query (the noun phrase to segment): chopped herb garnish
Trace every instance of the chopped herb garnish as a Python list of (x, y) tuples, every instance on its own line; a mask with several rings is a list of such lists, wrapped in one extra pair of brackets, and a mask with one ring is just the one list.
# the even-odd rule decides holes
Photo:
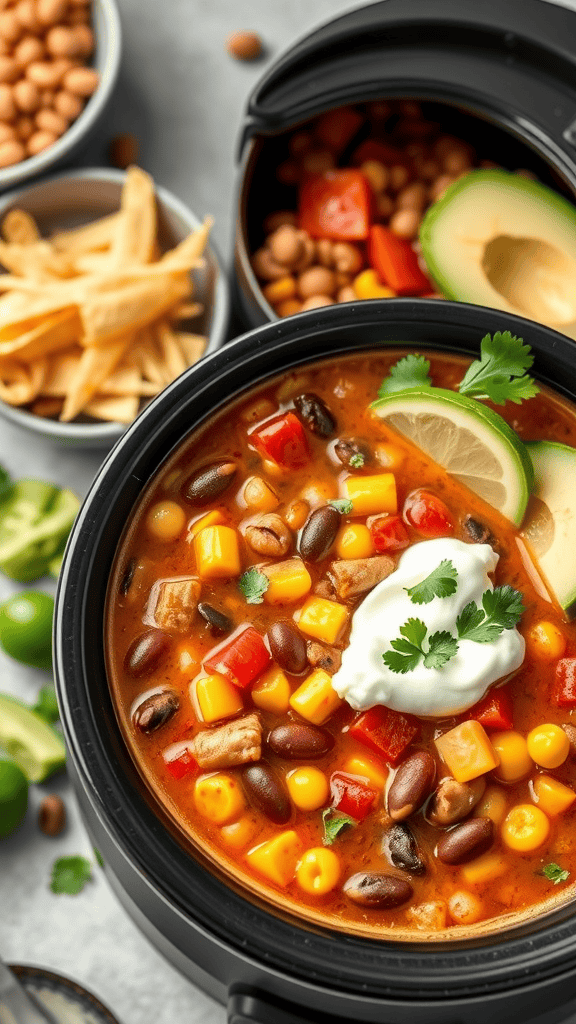
[(493, 642), (504, 630), (514, 628), (520, 619), (524, 610), (522, 594), (510, 586), (497, 587), (494, 591), (485, 591), (482, 597), (482, 609), (478, 608), (476, 602), (470, 602), (463, 610), (456, 622), (457, 630), (459, 639), (467, 639), (479, 643)]
[(390, 642), (394, 651), (388, 651), (383, 654), (383, 661), (392, 672), (404, 674), (413, 670), (422, 660), (426, 668), (439, 669), (457, 653), (458, 647), (458, 641), (446, 631), (439, 631), (429, 637), (428, 650), (424, 650), (423, 645), (428, 631), (425, 623), (418, 619), (410, 618), (400, 629), (401, 637)]
[(541, 874), (556, 885), (567, 880), (570, 875), (570, 871), (562, 869), (557, 863), (551, 862), (543, 867)]
[(415, 387), (431, 387), (432, 383), (429, 375), (430, 367), (429, 361), (420, 355), (408, 354), (391, 367), (389, 376), (384, 379), (378, 391), (378, 397), (382, 398), (394, 393)]
[(347, 815), (336, 812), (331, 808), (326, 808), (322, 813), (322, 818), (324, 830), (323, 845), (327, 846), (332, 845), (341, 832), (350, 827), (354, 827), (357, 823), (354, 819)]
[(81, 856), (73, 856), (69, 857), (61, 857), (53, 863), (50, 887), (53, 893), (75, 895), (81, 892), (87, 882), (91, 880), (92, 876), (91, 864), (87, 859)]
[(256, 568), (248, 569), (238, 580), (238, 587), (245, 598), (248, 604), (258, 604), (263, 602), (263, 596), (266, 592), (269, 586), (269, 580), (267, 576)]
[(59, 712), (54, 685), (49, 684), (41, 688), (38, 694), (37, 700), (33, 710), (49, 724), (53, 724), (59, 719)]
[(445, 558), (424, 580), (410, 588), (404, 588), (408, 594), (412, 602), (416, 604), (428, 604), (436, 597), (443, 598), (453, 595), (457, 589), (457, 572), (451, 560)]
[(471, 364), (459, 386), (459, 393), (478, 399), (488, 399), (498, 405), (504, 405), (508, 400), (520, 405), (522, 400), (534, 397), (540, 391), (535, 382), (525, 371), (532, 366), (534, 359), (529, 346), (524, 344), (523, 340), (512, 335), (509, 331), (495, 333), (493, 337), (486, 335), (481, 341), (481, 356)]
[(353, 468), (358, 469), (364, 467), (365, 461), (364, 457), (359, 451), (350, 457), (349, 461), (349, 465)]
[(339, 513), (343, 515), (350, 514), (353, 509), (353, 504), (351, 500), (347, 499), (332, 499), (334, 500), (329, 500), (328, 504), (335, 508)]

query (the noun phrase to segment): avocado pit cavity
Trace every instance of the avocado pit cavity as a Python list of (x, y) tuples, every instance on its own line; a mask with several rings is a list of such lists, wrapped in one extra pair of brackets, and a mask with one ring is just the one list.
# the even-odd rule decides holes
[(525, 316), (546, 323), (561, 325), (576, 320), (576, 262), (559, 249), (544, 240), (500, 234), (489, 240), (485, 246), (481, 262), (483, 271), (494, 289), (512, 306)]

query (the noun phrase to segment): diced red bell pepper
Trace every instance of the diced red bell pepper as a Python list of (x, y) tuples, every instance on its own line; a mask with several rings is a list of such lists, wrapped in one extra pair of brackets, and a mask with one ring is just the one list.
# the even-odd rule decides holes
[(213, 651), (208, 659), (203, 662), (206, 670), (223, 675), (238, 688), (246, 688), (260, 675), (270, 662), (271, 656), (260, 633), (252, 627), (248, 626), (231, 640)]
[(375, 225), (371, 228), (368, 248), (369, 262), (376, 271), (382, 283), (389, 286), (399, 296), (420, 295), (432, 291), (432, 285), (419, 266), (417, 255), (408, 242), (394, 234), (390, 229), (382, 225)]
[(379, 553), (394, 553), (405, 549), (410, 544), (410, 540), (407, 528), (399, 516), (391, 515), (380, 515), (367, 520), (375, 550)]
[(360, 714), (349, 728), (350, 735), (362, 742), (381, 756), (389, 763), (396, 764), (405, 750), (410, 744), (418, 733), (420, 726), (415, 718), (395, 711), (382, 706), (377, 706)]
[(378, 140), (366, 139), (354, 150), (351, 161), (354, 166), (358, 166), (367, 161), (377, 161), (387, 165), (407, 165), (407, 160), (406, 155), (399, 150), (389, 145)]
[(164, 762), (168, 771), (174, 778), (178, 780), (196, 771), (198, 767), (196, 760), (190, 752), (188, 747), (179, 743), (167, 748), (163, 753)]
[(576, 658), (572, 657), (559, 659), (556, 666), (555, 678), (553, 694), (557, 705), (561, 707), (570, 706), (576, 706)]
[(363, 820), (371, 810), (377, 794), (374, 790), (370, 789), (352, 777), (344, 773), (336, 772), (331, 775), (330, 782), (331, 799), (333, 808), (359, 821)]
[(466, 718), (476, 720), (487, 729), (510, 730), (513, 728), (513, 711), (511, 695), (506, 687), (502, 687), (490, 692), (467, 712)]
[(342, 152), (358, 131), (364, 120), (363, 116), (351, 108), (339, 108), (328, 111), (320, 116), (315, 128), (315, 135), (323, 144), (332, 149), (338, 154)]
[(251, 441), (258, 450), (267, 458), (271, 459), (285, 468), (294, 469), (303, 467), (310, 459), (310, 450), (307, 438), (302, 424), (296, 415), (292, 412), (287, 412), (281, 416), (267, 422), (249, 435)]
[(405, 501), (403, 512), (404, 520), (426, 538), (435, 538), (449, 536), (454, 532), (454, 525), (452, 517), (445, 503), (433, 493), (423, 490), (418, 490), (410, 494)]
[(299, 224), (311, 237), (347, 241), (358, 241), (367, 239), (370, 227), (370, 217), (371, 195), (367, 180), (360, 171), (349, 169), (327, 171), (322, 174), (310, 176), (301, 184), (299, 202)]

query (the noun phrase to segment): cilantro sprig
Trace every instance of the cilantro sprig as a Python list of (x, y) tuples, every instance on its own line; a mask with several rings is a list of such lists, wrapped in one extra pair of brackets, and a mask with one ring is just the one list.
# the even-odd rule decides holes
[(414, 604), (428, 604), (436, 597), (443, 598), (453, 595), (457, 589), (457, 571), (450, 559), (444, 559), (423, 581), (410, 588), (404, 588)]
[(327, 502), (341, 514), (344, 515), (350, 514), (353, 509), (353, 504), (351, 500), (347, 499), (332, 499)]
[(438, 631), (429, 637), (427, 650), (424, 649), (423, 644), (429, 630), (421, 619), (411, 618), (400, 628), (401, 637), (391, 641), (392, 651), (388, 651), (383, 654), (383, 661), (392, 672), (404, 674), (416, 668), (422, 660), (425, 667), (431, 669), (439, 669), (457, 653), (458, 647), (457, 640), (447, 631)]
[(51, 877), (50, 888), (55, 894), (77, 895), (92, 878), (92, 871), (90, 862), (82, 856), (71, 856), (58, 858), (53, 864)]
[(322, 813), (323, 829), (324, 827), (323, 845), (328, 846), (332, 845), (341, 832), (356, 825), (356, 821), (350, 816), (335, 811), (331, 808), (326, 808)]
[(350, 457), (349, 461), (349, 465), (353, 468), (362, 468), (365, 463), (365, 459), (361, 452), (357, 452)]
[(247, 604), (259, 604), (263, 602), (263, 597), (268, 589), (270, 581), (264, 573), (255, 568), (251, 568), (245, 572), (238, 581), (238, 587), (245, 598)]
[(492, 642), (506, 629), (513, 629), (521, 617), (524, 610), (522, 594), (510, 586), (496, 587), (494, 591), (486, 590), (482, 597), (482, 609), (473, 601), (466, 605), (456, 622), (456, 626), (459, 639), (466, 639), (479, 643), (487, 643)]
[(409, 354), (401, 359), (391, 367), (389, 376), (383, 380), (378, 392), (378, 397), (382, 398), (394, 393), (413, 387), (432, 387), (432, 382), (430, 376), (430, 362), (421, 355)]
[(554, 862), (544, 865), (540, 873), (555, 885), (565, 881), (570, 877), (570, 871), (561, 868), (561, 866)]

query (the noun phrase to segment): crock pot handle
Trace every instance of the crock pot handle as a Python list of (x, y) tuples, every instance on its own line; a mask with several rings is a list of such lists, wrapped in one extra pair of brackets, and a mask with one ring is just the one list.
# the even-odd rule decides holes
[(303, 1015), (298, 1007), (291, 1009), (286, 1008), (286, 1003), (281, 1006), (270, 1001), (268, 996), (264, 997), (261, 993), (244, 991), (240, 992), (230, 992), (228, 1003), (228, 1024), (319, 1024), (323, 1019), (328, 1024), (335, 1021), (334, 1017), (319, 1016), (315, 1014), (313, 1018)]

